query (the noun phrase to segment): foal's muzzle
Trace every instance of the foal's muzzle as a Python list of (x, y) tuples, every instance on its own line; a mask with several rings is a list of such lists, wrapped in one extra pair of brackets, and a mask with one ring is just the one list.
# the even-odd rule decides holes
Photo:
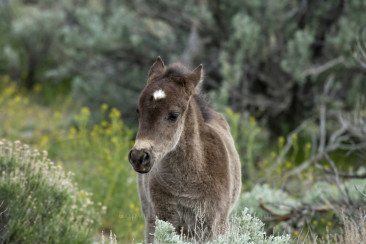
[(141, 149), (132, 149), (129, 153), (128, 157), (129, 161), (133, 167), (136, 172), (141, 173), (148, 173), (150, 170), (152, 165), (151, 162), (151, 152), (150, 154), (147, 150)]

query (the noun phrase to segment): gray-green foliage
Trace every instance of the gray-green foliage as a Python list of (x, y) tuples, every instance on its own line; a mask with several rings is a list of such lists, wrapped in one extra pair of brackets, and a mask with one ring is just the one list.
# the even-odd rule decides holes
[[(207, 242), (207, 244), (222, 244), (226, 243), (241, 244), (275, 244), (290, 243), (290, 235), (276, 236), (267, 236), (264, 230), (264, 224), (257, 218), (252, 216), (247, 208), (246, 208), (238, 214), (232, 217), (230, 221), (230, 225), (227, 231), (223, 234), (218, 236), (215, 240)], [(157, 243), (182, 244), (187, 244), (191, 242), (185, 240), (175, 233), (173, 225), (167, 222), (160, 220), (156, 220), (156, 229), (154, 235)]]
[[(358, 210), (358, 206), (362, 208), (366, 203), (366, 199), (361, 193), (366, 192), (366, 180), (362, 179), (353, 179), (349, 180), (340, 180), (338, 187), (336, 183), (331, 183), (324, 181), (315, 182), (309, 189), (304, 190), (304, 192), (299, 192), (295, 194), (287, 193), (279, 189), (274, 189), (265, 184), (263, 185), (255, 185), (251, 191), (243, 193), (240, 197), (237, 205), (235, 211), (237, 213), (247, 208), (254, 214), (261, 219), (270, 219), (274, 217), (270, 213), (274, 213), (279, 216), (291, 215), (300, 209), (306, 210), (314, 206), (314, 210), (318, 206), (323, 206), (324, 210), (331, 213), (338, 213), (339, 209), (351, 213), (352, 219)], [(286, 230), (286, 233), (296, 230), (292, 227), (281, 222), (277, 224), (277, 228)], [(356, 173), (361, 176), (365, 171), (364, 168), (360, 168)], [(307, 218), (311, 219), (315, 216), (312, 214), (308, 214)], [(261, 203), (264, 204), (267, 210), (262, 209)], [(294, 221), (290, 219), (289, 221)]]
[(57, 9), (41, 9), (37, 7), (20, 7), (16, 2), (12, 2), (7, 5), (0, 5), (0, 10), (11, 13), (0, 27), (2, 32), (0, 36), (0, 42), (3, 42), (0, 49), (0, 60), (1, 68), (6, 70), (13, 78), (19, 81), (26, 87), (31, 88), (34, 84), (47, 78), (47, 72), (56, 66), (60, 65), (60, 56), (62, 53), (60, 49), (60, 29), (64, 22), (64, 12)]
[[(338, 92), (348, 99), (344, 100), (341, 108), (345, 108), (344, 103), (353, 106), (359, 95), (353, 88), (366, 91), (366, 86), (361, 84), (359, 78), (362, 72), (357, 66), (352, 58), (352, 50), (355, 46), (356, 39), (366, 20), (366, 16), (360, 12), (366, 10), (366, 4), (361, 1), (334, 1), (330, 2), (308, 1), (275, 1), (275, 2), (247, 0), (227, 3), (226, 9), (234, 7), (238, 10), (233, 12), (231, 24), (228, 28), (231, 32), (223, 42), (225, 48), (220, 51), (221, 74), (224, 80), (221, 91), (212, 95), (218, 97), (221, 103), (226, 100), (236, 111), (249, 111), (257, 116), (264, 116), (268, 121), (272, 131), (285, 128), (286, 124), (293, 128), (303, 119), (316, 110), (318, 96), (327, 79), (332, 76), (340, 88)], [(352, 79), (352, 85), (348, 82)]]
[[(261, 218), (265, 217), (269, 214), (260, 207), (260, 202), (265, 203), (270, 210), (278, 214), (283, 215), (289, 213), (292, 208), (296, 208), (303, 204), (312, 204), (334, 202), (342, 203), (348, 199), (355, 202), (365, 202), (366, 200), (359, 192), (366, 192), (366, 180), (362, 179), (352, 179), (345, 181), (340, 181), (339, 187), (335, 183), (331, 183), (324, 181), (320, 181), (316, 182), (299, 197), (297, 196), (293, 196), (279, 189), (270, 188), (267, 184), (260, 185), (260, 184), (255, 185), (251, 191), (245, 192), (240, 196), (239, 203), (237, 204), (236, 211), (240, 211), (245, 208), (249, 208), (254, 213)], [(357, 171), (357, 175), (363, 174), (365, 168), (361, 168)]]
[(27, 145), (23, 145), (18, 142), (13, 143), (3, 140), (0, 143), (0, 243), (84, 243), (90, 240), (90, 233), (93, 234), (93, 229), (98, 218), (98, 214), (89, 197), (89, 193), (79, 190), (77, 186), (71, 180), (71, 173), (66, 174), (61, 167), (53, 164), (47, 157), (47, 152), (40, 153), (39, 151), (30, 149)]
[[(366, 179), (352, 179), (344, 182), (342, 181), (340, 185), (334, 184), (336, 183), (331, 184), (327, 182), (323, 181), (316, 182), (304, 195), (302, 199), (303, 203), (331, 202), (344, 202), (348, 200), (346, 199), (356, 202), (366, 202), (366, 199), (359, 193), (362, 192), (362, 193), (366, 192)], [(357, 175), (361, 175), (365, 173), (365, 168), (360, 168), (356, 173)]]
[(299, 1), (283, 0), (279, 1), (253, 0), (229, 1), (186, 1), (182, 2), (161, 0), (152, 2), (144, 0), (132, 1), (63, 1), (38, 1), (24, 6), (20, 1), (4, 1), (0, 8), (4, 20), (0, 26), (2, 33), (0, 37), (1, 48), (0, 69), (25, 83), (72, 81), (72, 93), (80, 102), (96, 108), (102, 103), (107, 103), (120, 109), (126, 118), (133, 116), (139, 91), (144, 87), (148, 68), (159, 54), (168, 63), (181, 60), (193, 66), (203, 62), (205, 71), (205, 89), (214, 90), (212, 97), (218, 104), (231, 106), (236, 111), (248, 110), (257, 117), (267, 119), (272, 130), (296, 126), (301, 120), (316, 110), (317, 95), (330, 74), (340, 87), (339, 93), (348, 100), (342, 102), (352, 106), (357, 97), (356, 92), (366, 88), (361, 78), (363, 74), (352, 58), (352, 51), (358, 34), (366, 20), (364, 13), (366, 6), (365, 1)]
[(268, 208), (276, 213), (281, 214), (286, 214), (290, 212), (292, 207), (294, 208), (300, 205), (300, 201), (283, 191), (278, 189), (274, 189), (270, 188), (267, 184), (261, 185), (260, 184), (254, 186), (252, 190), (244, 193), (240, 196), (239, 203), (237, 204), (236, 211), (242, 211), (242, 209), (249, 208), (257, 216), (261, 218), (265, 218), (269, 214), (261, 208), (260, 205), (261, 202), (267, 204)]

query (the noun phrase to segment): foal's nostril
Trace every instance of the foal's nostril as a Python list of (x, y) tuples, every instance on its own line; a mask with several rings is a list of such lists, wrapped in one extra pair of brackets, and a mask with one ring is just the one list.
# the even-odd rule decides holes
[(128, 155), (129, 162), (135, 164), (135, 165), (142, 164), (147, 164), (150, 160), (150, 154), (144, 150), (138, 150), (134, 149), (130, 151)]
[(149, 161), (150, 157), (148, 153), (146, 152), (145, 152), (141, 162), (142, 163)]
[(132, 151), (131, 149), (128, 155), (128, 159), (131, 164), (132, 162), (132, 157), (131, 159)]

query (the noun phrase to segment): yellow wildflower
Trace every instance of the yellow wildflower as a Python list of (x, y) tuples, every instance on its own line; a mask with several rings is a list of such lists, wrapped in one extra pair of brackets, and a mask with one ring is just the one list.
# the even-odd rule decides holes
[(35, 91), (33, 92), (37, 92), (36, 93), (41, 91), (42, 89), (42, 88), (41, 84), (37, 83), (36, 85), (35, 83), (33, 90)]
[(307, 150), (311, 149), (312, 145), (310, 142), (307, 142), (305, 146)]
[(108, 105), (104, 103), (104, 105), (103, 103), (101, 107), (102, 111), (106, 111), (108, 109)]
[(75, 127), (70, 127), (69, 132), (71, 134), (76, 134), (77, 131)]
[(85, 191), (81, 191), (80, 193), (80, 197), (85, 198), (87, 195)]
[(4, 75), (2, 79), (2, 80), (4, 83), (8, 83), (10, 80), (10, 76), (8, 75)]
[(282, 136), (281, 135), (278, 139), (278, 143), (281, 145), (283, 145), (285, 141), (285, 138)]
[(251, 127), (255, 127), (256, 125), (256, 121), (254, 117), (252, 116), (251, 115), (249, 119), (250, 125)]
[(62, 116), (60, 112), (56, 111), (54, 114), (54, 119), (58, 120), (61, 119)]
[(81, 114), (87, 117), (91, 116), (90, 115), (90, 111), (88, 107), (83, 107), (81, 110)]
[(292, 133), (292, 138), (295, 142), (298, 138), (298, 135), (295, 133), (293, 135)]
[(102, 121), (101, 124), (102, 127), (107, 127), (108, 126), (108, 122), (104, 121)]
[(116, 137), (112, 137), (111, 140), (111, 142), (116, 144), (118, 142), (118, 138)]
[(119, 110), (115, 108), (112, 108), (112, 109), (109, 115), (111, 119), (115, 119), (120, 117), (121, 114)]
[(286, 166), (285, 164), (286, 168), (290, 168), (292, 165), (293, 164), (292, 163), (290, 161), (286, 162)]

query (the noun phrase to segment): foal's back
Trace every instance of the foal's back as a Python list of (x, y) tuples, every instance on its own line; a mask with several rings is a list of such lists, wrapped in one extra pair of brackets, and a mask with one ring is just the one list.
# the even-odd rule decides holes
[[(230, 199), (230, 211), (232, 210), (239, 196), (241, 185), (241, 174), (240, 159), (235, 147), (235, 143), (231, 134), (230, 128), (223, 115), (210, 108), (207, 103), (201, 106), (199, 99), (197, 103), (198, 104), (202, 114), (206, 112), (205, 124), (207, 128), (208, 132), (202, 140), (202, 142), (207, 144), (206, 147), (209, 152), (208, 154), (214, 154), (216, 158), (215, 161), (211, 161), (213, 157), (206, 157), (206, 163), (208, 166), (212, 165), (217, 167), (217, 169), (213, 170), (211, 176), (214, 179), (220, 179), (223, 173), (227, 173), (226, 179), (228, 179), (230, 183), (229, 189), (225, 189), (231, 194)], [(201, 96), (199, 93), (197, 96)]]

